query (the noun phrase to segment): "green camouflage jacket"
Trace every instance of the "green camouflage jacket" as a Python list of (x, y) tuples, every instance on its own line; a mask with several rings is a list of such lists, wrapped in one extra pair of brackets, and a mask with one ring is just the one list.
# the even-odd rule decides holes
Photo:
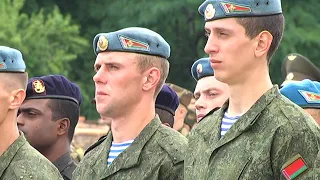
[(187, 155), (185, 161), (185, 180), (192, 180), (223, 179), (230, 180), (244, 179), (249, 180), (286, 180), (285, 175), (292, 179), (297, 176), (301, 179), (316, 179), (316, 174), (319, 174), (319, 159), (316, 161), (319, 150), (320, 138), (320, 133), (319, 128), (313, 120), (302, 109), (291, 102), (279, 93), (278, 87), (276, 86), (267, 92), (243, 115), (237, 120), (221, 139), (220, 134), (221, 123), (224, 113), (228, 106), (228, 102), (219, 110), (204, 118), (192, 132), (188, 138), (189, 144), (186, 151)]
[(172, 129), (162, 125), (160, 120), (157, 115), (142, 131), (132, 144), (119, 155), (108, 168), (107, 164), (107, 160), (112, 140), (112, 134), (110, 131), (107, 136), (92, 146), (90, 151), (86, 153), (83, 160), (79, 163), (77, 168), (73, 173), (73, 180), (96, 180), (100, 179), (121, 180), (133, 179), (136, 180), (154, 180), (158, 179), (169, 180), (178, 180), (183, 179), (184, 154), (187, 143), (187, 139), (177, 132)]
[(7, 150), (0, 156), (0, 180), (15, 180), (19, 179), (30, 180), (63, 180), (57, 168), (48, 160), (30, 145), (26, 140), (23, 134), (21, 134), (18, 139), (15, 140), (13, 144), (11, 144)]

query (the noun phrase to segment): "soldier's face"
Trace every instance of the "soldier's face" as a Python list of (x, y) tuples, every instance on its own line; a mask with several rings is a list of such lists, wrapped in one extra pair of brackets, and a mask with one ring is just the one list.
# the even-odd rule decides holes
[(236, 83), (241, 82), (244, 77), (250, 76), (251, 70), (254, 64), (255, 56), (256, 39), (251, 40), (250, 38), (246, 36), (244, 27), (237, 22), (235, 18), (226, 18), (217, 20), (206, 22), (205, 29), (208, 39), (204, 50), (209, 56), (211, 65), (214, 70), (216, 79), (220, 81), (228, 84), (232, 84)]
[(219, 81), (213, 76), (210, 76), (202, 78), (197, 82), (197, 84), (194, 92), (194, 96), (196, 100), (195, 104), (197, 117), (197, 121), (202, 120), (200, 119), (208, 113), (208, 112), (217, 107), (221, 107), (226, 100), (228, 99), (229, 95), (229, 90), (228, 85)]
[(94, 64), (96, 73), (93, 78), (95, 85), (95, 92), (96, 106), (97, 110), (101, 115), (106, 117), (115, 118), (123, 115), (131, 109), (140, 101), (142, 90), (142, 85), (145, 78), (138, 68), (138, 60), (136, 59), (137, 55), (135, 53), (117, 52), (104, 52), (98, 54), (96, 59), (95, 66)]
[(31, 99), (29, 100), (25, 100), (21, 106), (19, 110), (17, 121), (19, 130), (20, 130), (24, 133), (27, 140), (30, 144), (40, 152), (45, 149), (50, 148), (54, 143), (56, 139), (56, 131), (57, 127), (56, 122), (52, 121), (52, 113), (51, 109), (47, 105), (48, 99)]

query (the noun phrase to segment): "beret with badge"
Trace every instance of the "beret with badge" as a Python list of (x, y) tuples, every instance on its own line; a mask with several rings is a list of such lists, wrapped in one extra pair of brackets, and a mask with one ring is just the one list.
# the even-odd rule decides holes
[(109, 51), (113, 51), (130, 52), (158, 56), (168, 59), (170, 56), (170, 45), (166, 42), (162, 36), (155, 32), (151, 30), (145, 28), (137, 27), (131, 27), (123, 29), (117, 31), (106, 33), (100, 33), (95, 36), (93, 42), (93, 48), (96, 55), (102, 52)]
[(25, 72), (26, 66), (21, 53), (20, 51), (9, 47), (4, 46), (0, 46), (0, 72), (18, 72), (22, 73)]
[(167, 111), (173, 115), (174, 117), (175, 113), (175, 112), (178, 107), (180, 102), (179, 103), (179, 98), (175, 91), (170, 87), (168, 85), (164, 84), (158, 95), (156, 99), (155, 106), (157, 108), (159, 108)]
[(300, 54), (296, 53), (291, 53), (287, 55), (283, 61), (281, 69), (283, 76), (285, 79), (281, 86), (282, 86), (289, 82), (294, 81), (300, 81), (305, 79), (309, 79), (313, 81), (320, 81), (320, 69), (316, 66), (307, 58)]
[(316, 109), (320, 108), (320, 83), (316, 81), (312, 81), (308, 79), (305, 79), (305, 80), (293, 82), (290, 82), (286, 84), (280, 89), (280, 93), (285, 96), (293, 102), (303, 108), (316, 108)]
[(191, 73), (194, 79), (197, 81), (202, 78), (205, 77), (210, 76), (214, 76), (214, 71), (210, 64), (210, 62), (209, 58), (201, 58), (194, 62), (191, 68)]
[(60, 99), (69, 100), (79, 105), (82, 103), (82, 97), (79, 86), (78, 85), (72, 82), (65, 77), (61, 75), (49, 75), (45, 76), (37, 77), (30, 78), (28, 82), (26, 95), (26, 99)]
[(266, 16), (271, 15), (282, 14), (281, 0), (207, 0), (199, 6), (198, 10), (201, 15), (204, 16), (205, 21), (210, 21), (218, 19), (233, 17), (245, 17)]

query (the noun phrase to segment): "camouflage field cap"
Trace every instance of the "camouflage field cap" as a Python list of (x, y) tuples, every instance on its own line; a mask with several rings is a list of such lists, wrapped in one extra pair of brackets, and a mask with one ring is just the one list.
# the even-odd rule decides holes
[(113, 32), (105, 33), (100, 33), (95, 36), (93, 42), (93, 48), (96, 55), (101, 52), (110, 51), (117, 51), (130, 52), (139, 53), (158, 56), (163, 57), (167, 59), (170, 57), (170, 45), (166, 42), (162, 36), (155, 32), (151, 30), (145, 28), (137, 27), (130, 27)]
[(210, 76), (214, 76), (214, 71), (210, 64), (210, 62), (209, 58), (201, 58), (194, 62), (194, 63), (191, 68), (191, 73), (194, 79), (197, 81), (202, 78), (205, 77)]
[(262, 16), (273, 15), (282, 13), (281, 0), (207, 0), (202, 3), (198, 9), (199, 13), (204, 17), (205, 21), (210, 21), (218, 19), (233, 17), (247, 17)]
[(308, 79), (304, 79), (306, 80), (300, 81), (287, 83), (287, 84), (283, 86), (280, 90), (281, 93), (293, 102), (303, 108), (320, 108), (320, 83), (316, 81), (312, 81)]
[(179, 102), (187, 108), (190, 103), (193, 96), (193, 93), (190, 91), (177, 85), (169, 83), (166, 84), (171, 87), (177, 94), (179, 98)]
[(79, 86), (76, 84), (72, 82), (65, 77), (61, 75), (46, 75), (48, 76), (35, 77), (31, 78), (28, 82), (26, 95), (26, 99), (64, 99), (72, 101), (79, 105), (82, 103), (82, 97)]
[(287, 55), (283, 61), (281, 69), (283, 77), (285, 78), (284, 83), (283, 81), (282, 86), (289, 82), (294, 81), (301, 81), (305, 79), (309, 79), (313, 81), (320, 81), (320, 69), (319, 69), (307, 58), (300, 54), (296, 53), (292, 53), (288, 55)]
[(21, 53), (19, 50), (4, 46), (0, 46), (0, 72), (25, 72), (26, 66)]

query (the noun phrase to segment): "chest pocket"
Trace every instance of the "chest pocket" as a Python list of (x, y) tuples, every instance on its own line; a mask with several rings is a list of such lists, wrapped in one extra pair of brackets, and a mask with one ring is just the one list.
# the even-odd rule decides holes
[(238, 174), (238, 178), (236, 179), (241, 180), (248, 179), (244, 177), (252, 161), (252, 157), (250, 155), (249, 159), (248, 157), (246, 161), (244, 164), (241, 168), (241, 169)]

